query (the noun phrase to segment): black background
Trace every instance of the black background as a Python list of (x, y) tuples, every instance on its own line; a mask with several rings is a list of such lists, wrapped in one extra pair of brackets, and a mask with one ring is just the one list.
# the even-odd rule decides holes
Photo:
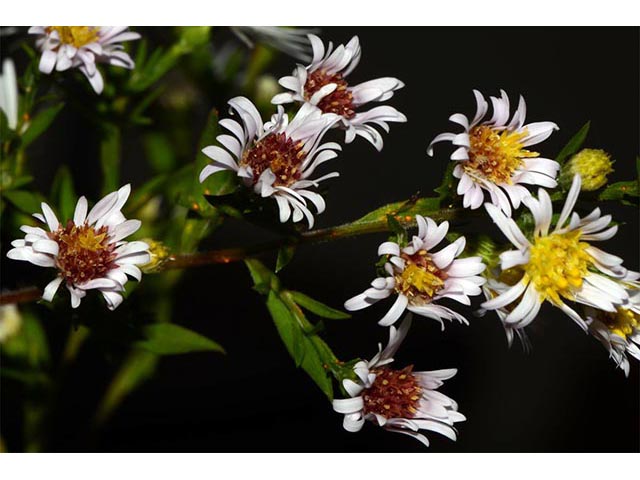
[[(428, 195), (441, 179), (450, 151), (446, 146), (436, 149), (436, 158), (426, 157), (426, 148), (432, 137), (453, 127), (446, 118), (456, 112), (474, 115), (473, 87), (489, 96), (505, 88), (515, 105), (518, 93), (526, 96), (528, 121), (554, 120), (561, 129), (536, 149), (551, 158), (587, 120), (593, 120), (586, 146), (608, 150), (616, 161), (613, 180), (631, 179), (638, 150), (638, 29), (587, 28), (352, 28), (322, 28), (322, 38), (341, 44), (357, 33), (363, 45), (363, 60), (349, 79), (352, 84), (383, 76), (396, 76), (407, 84), (389, 103), (408, 115), (408, 124), (393, 124), (381, 154), (359, 137), (333, 164), (342, 175), (331, 183), (327, 211), (316, 219), (319, 228), (351, 220), (382, 204), (406, 198), (419, 191)], [(128, 398), (99, 436), (88, 435), (87, 421), (117, 364), (89, 343), (65, 379), (52, 451), (425, 451), (417, 441), (368, 425), (358, 434), (345, 433), (338, 415), (310, 379), (293, 365), (241, 263), (190, 269), (176, 292), (175, 321), (221, 342), (228, 355), (196, 354), (162, 359), (156, 376)], [(451, 323), (442, 334), (436, 322), (418, 317), (396, 360), (398, 366), (414, 364), (419, 371), (456, 367), (460, 372), (440, 390), (457, 400), (468, 420), (460, 425), (457, 443), (432, 434), (430, 451), (458, 452), (565, 451), (639, 451), (639, 367), (633, 359), (629, 379), (616, 369), (603, 347), (558, 311), (546, 305), (529, 331), (534, 350), (527, 355), (517, 346), (508, 350), (502, 326), (494, 315), (474, 319), (469, 308), (457, 307), (472, 323), (467, 327)], [(373, 277), (377, 246), (385, 237), (384, 233), (300, 248), (281, 277), (284, 283), (336, 307), (365, 288)], [(63, 124), (56, 126), (59, 139), (39, 161), (43, 186), (56, 158), (70, 162), (77, 179), (86, 180), (86, 192), (95, 194), (99, 183), (86, 126), (66, 113)], [(387, 331), (375, 324), (390, 306), (389, 300), (354, 314), (352, 320), (327, 322), (325, 336), (340, 358), (372, 357), (378, 341), (386, 341)], [(636, 209), (607, 203), (603, 209), (625, 223), (604, 249), (625, 258), (626, 267), (638, 269), (638, 221)], [(205, 249), (259, 241), (262, 233), (231, 222), (203, 245)], [(37, 266), (7, 264), (3, 247), (3, 288), (30, 283)], [(3, 387), (2, 430), (17, 430), (16, 399)], [(133, 152), (127, 153), (123, 180), (140, 183)], [(294, 64), (284, 57), (272, 73), (278, 77), (289, 73)], [(55, 340), (69, 325), (48, 325)], [(195, 118), (193, 131), (200, 132), (205, 118)]]

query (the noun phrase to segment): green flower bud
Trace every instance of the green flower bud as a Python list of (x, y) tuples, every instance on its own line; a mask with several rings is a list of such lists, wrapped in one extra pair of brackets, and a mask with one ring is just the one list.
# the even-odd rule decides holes
[(143, 241), (149, 245), (149, 251), (151, 259), (148, 263), (140, 267), (144, 273), (150, 273), (158, 271), (163, 264), (167, 261), (170, 255), (170, 250), (162, 242), (151, 239), (144, 239)]
[(613, 171), (611, 157), (608, 153), (600, 149), (584, 149), (571, 157), (569, 161), (563, 166), (560, 181), (563, 185), (569, 185), (573, 177), (578, 174), (582, 177), (582, 191), (594, 191), (604, 186), (607, 182), (607, 175)]

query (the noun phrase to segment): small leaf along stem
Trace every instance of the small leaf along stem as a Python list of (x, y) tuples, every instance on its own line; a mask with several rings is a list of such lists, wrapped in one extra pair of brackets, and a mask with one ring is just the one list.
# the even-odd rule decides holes
[[(271, 241), (247, 247), (240, 247), (185, 254), (179, 254), (171, 255), (166, 262), (154, 273), (172, 269), (180, 269), (215, 264), (223, 264), (235, 262), (263, 253), (276, 250), (284, 246), (293, 245), (318, 243), (367, 234), (388, 231), (389, 227), (386, 215), (377, 219), (352, 222), (337, 226), (303, 232), (297, 237), (290, 237)], [(42, 290), (36, 287), (29, 287), (21, 290), (0, 294), (0, 305), (34, 302), (41, 298)], [(462, 209), (445, 209), (423, 213), (438, 221), (451, 220), (461, 217)], [(415, 216), (396, 215), (395, 217), (403, 227), (410, 227), (415, 226)]]

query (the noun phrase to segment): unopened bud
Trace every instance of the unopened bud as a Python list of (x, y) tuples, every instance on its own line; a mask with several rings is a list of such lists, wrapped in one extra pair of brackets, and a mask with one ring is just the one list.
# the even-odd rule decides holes
[(573, 177), (577, 174), (581, 176), (582, 182), (581, 190), (585, 191), (594, 191), (604, 186), (607, 182), (607, 175), (613, 171), (611, 157), (608, 153), (600, 149), (583, 149), (572, 157), (563, 167), (560, 180), (564, 185), (570, 185)]

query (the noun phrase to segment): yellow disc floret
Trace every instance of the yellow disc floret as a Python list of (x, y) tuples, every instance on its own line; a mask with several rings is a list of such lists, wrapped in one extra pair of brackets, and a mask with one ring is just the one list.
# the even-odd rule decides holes
[(413, 304), (421, 304), (428, 303), (444, 285), (446, 277), (445, 273), (435, 266), (429, 254), (425, 250), (421, 250), (413, 255), (402, 254), (401, 256), (405, 261), (405, 267), (402, 272), (395, 275), (395, 279), (396, 283), (395, 287), (396, 291), (408, 297)]
[(61, 43), (71, 45), (77, 48), (79, 48), (90, 43), (96, 42), (99, 37), (99, 31), (97, 27), (89, 26), (51, 26), (47, 28), (47, 32), (55, 31), (58, 33)]
[(575, 291), (581, 287), (589, 266), (592, 262), (592, 258), (586, 251), (588, 244), (580, 241), (581, 232), (576, 230), (565, 233), (555, 233), (548, 236), (536, 238), (530, 250), (530, 259), (525, 268), (525, 273), (530, 279), (541, 296), (541, 300), (547, 299), (556, 304), (561, 303), (561, 297), (573, 300)]
[(613, 312), (602, 312), (604, 318), (602, 319), (612, 333), (626, 339), (629, 335), (633, 334), (634, 330), (640, 328), (640, 315), (629, 309), (623, 308), (618, 308), (615, 313)]
[(469, 133), (470, 138), (469, 159), (462, 164), (464, 169), (473, 179), (484, 179), (497, 184), (512, 184), (512, 177), (516, 169), (523, 165), (523, 158), (530, 158), (539, 156), (538, 152), (531, 152), (523, 148), (522, 140), (527, 134), (526, 130), (519, 132), (504, 130), (500, 131), (485, 125), (480, 125), (471, 129)]

